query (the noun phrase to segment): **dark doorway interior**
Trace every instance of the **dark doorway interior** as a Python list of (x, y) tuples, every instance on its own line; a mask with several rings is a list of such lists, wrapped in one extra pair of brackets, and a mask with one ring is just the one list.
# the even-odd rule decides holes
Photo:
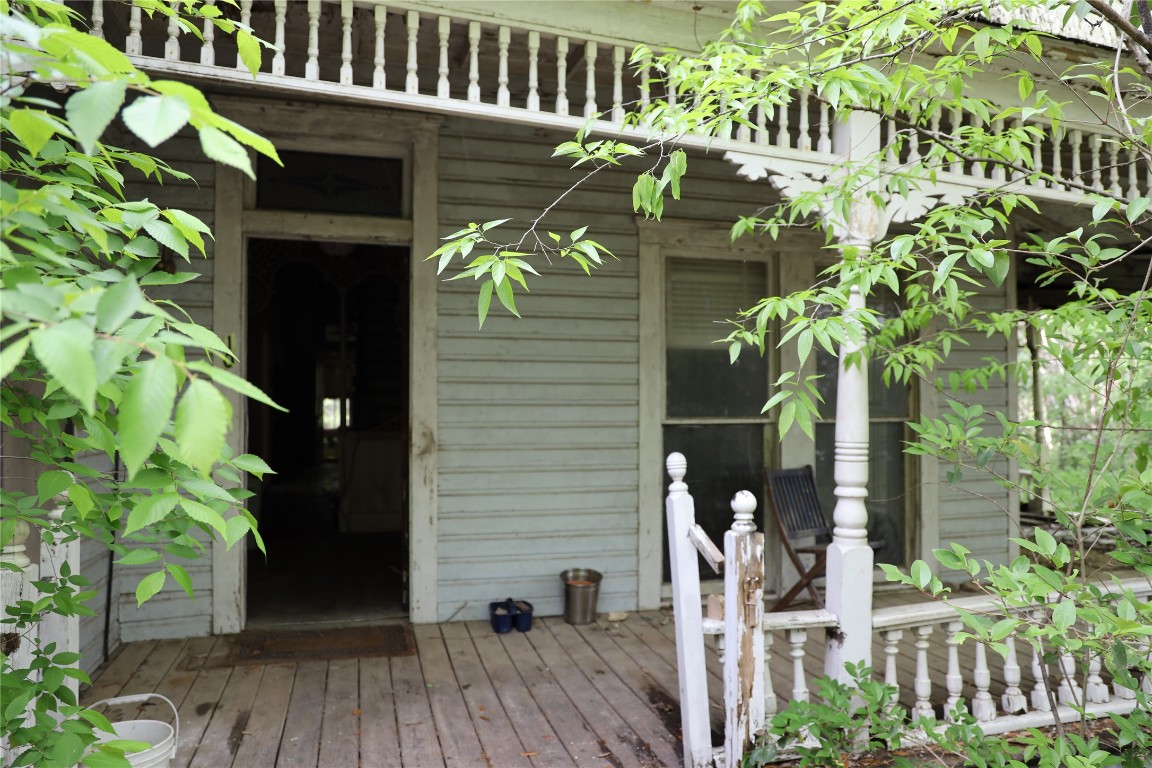
[(288, 412), (282, 412), (250, 402), (248, 445), (277, 471), (255, 487), (254, 507), (269, 555), (251, 549), (248, 570), (248, 626), (368, 623), (406, 616), (407, 518), (407, 387), (408, 249), (343, 243), (255, 239), (248, 242), (248, 376)]

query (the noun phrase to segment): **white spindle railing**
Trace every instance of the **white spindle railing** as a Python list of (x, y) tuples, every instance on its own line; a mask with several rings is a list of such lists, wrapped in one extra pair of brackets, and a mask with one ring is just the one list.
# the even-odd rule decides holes
[[(426, 10), (410, 0), (398, 0), (391, 6), (365, 0), (239, 0), (239, 20), (274, 45), (263, 77), (292, 77), (314, 83), (318, 94), (333, 87), (383, 103), (392, 98), (407, 108), (425, 104), (428, 109), (515, 121), (518, 113), (529, 124), (548, 125), (548, 115), (555, 115), (557, 127), (574, 128), (577, 117), (597, 117), (606, 131), (627, 122), (629, 112), (662, 97), (672, 108), (696, 103), (699, 94), (678, 94), (676, 83), (646, 66), (638, 72), (627, 66), (628, 48), (620, 40), (569, 35), (504, 18), (499, 22), (448, 6)], [(1141, 171), (1135, 155), (1107, 137), (1106, 131), (1084, 127), (1054, 131), (1041, 120), (998, 119), (988, 125), (977, 115), (957, 110), (933, 117), (929, 131), (981, 128), (993, 132), (1036, 125), (1044, 130), (1029, 149), (1031, 170), (951, 156), (941, 161), (942, 183), (974, 186), (1012, 184), (1039, 195), (1073, 202), (1085, 187), (1131, 199), (1152, 192), (1152, 167)], [(771, 108), (741, 105), (747, 122), (699, 141), (737, 151), (748, 147), (764, 158), (779, 155), (791, 161), (808, 160), (814, 173), (832, 160), (834, 117), (828, 103), (801, 89), (787, 103)], [(141, 6), (92, 1), (91, 33), (100, 37), (112, 28), (129, 30), (122, 46), (130, 56), (151, 52), (141, 63), (192, 76), (236, 64), (235, 78), (248, 79), (231, 36), (216, 35), (212, 24), (205, 21), (198, 52), (178, 22), (142, 25)], [(903, 147), (893, 163), (916, 163), (924, 160), (923, 139), (898, 116), (884, 130)], [(462, 59), (453, 53), (453, 46), (465, 47)]]

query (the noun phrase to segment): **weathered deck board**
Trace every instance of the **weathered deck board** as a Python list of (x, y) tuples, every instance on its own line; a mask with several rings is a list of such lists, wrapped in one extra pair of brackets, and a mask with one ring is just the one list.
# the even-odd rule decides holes
[[(120, 694), (159, 691), (173, 700), (180, 712), (181, 734), (175, 768), (422, 768), (426, 766), (650, 768), (680, 765), (678, 685), (673, 627), (668, 612), (644, 612), (619, 621), (571, 627), (558, 618), (537, 619), (531, 632), (496, 635), (484, 622), (414, 626), (417, 655), (226, 667), (233, 640), (228, 637), (129, 644), (110, 661), (82, 697), (85, 702)], [(772, 655), (772, 677), (781, 705), (792, 696), (792, 661), (786, 639), (777, 632)], [(707, 652), (714, 731), (721, 725), (719, 664), (710, 640)], [(809, 673), (820, 674), (824, 631), (812, 630), (806, 642), (804, 664)], [(936, 650), (930, 656), (934, 700), (943, 700), (946, 654)], [(897, 663), (906, 687), (914, 674), (914, 649), (907, 636)], [(970, 670), (972, 650), (961, 646), (960, 666)], [(1028, 691), (1030, 687), (1029, 659), (1020, 658)], [(146, 707), (144, 716), (164, 718), (161, 707)], [(994, 680), (999, 677), (1000, 659), (990, 654)], [(875, 662), (882, 670), (883, 652), (877, 644)]]

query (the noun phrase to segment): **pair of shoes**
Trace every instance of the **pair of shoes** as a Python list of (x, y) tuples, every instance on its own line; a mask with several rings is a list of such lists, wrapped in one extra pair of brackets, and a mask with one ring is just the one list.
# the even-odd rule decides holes
[(490, 602), (490, 621), (494, 632), (502, 634), (510, 632), (514, 626), (520, 632), (526, 632), (531, 630), (533, 608), (532, 604), (525, 601), (517, 601), (509, 597), (506, 601)]

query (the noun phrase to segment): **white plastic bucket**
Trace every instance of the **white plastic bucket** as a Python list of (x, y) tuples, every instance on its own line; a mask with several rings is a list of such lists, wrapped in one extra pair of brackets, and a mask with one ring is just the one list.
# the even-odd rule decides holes
[[(158, 720), (146, 720), (118, 721), (112, 723), (116, 738), (145, 742), (151, 745), (148, 749), (125, 755), (131, 768), (168, 768), (176, 755), (179, 729), (179, 715), (173, 703), (165, 697), (156, 693), (147, 693), (107, 699), (93, 704), (90, 708), (102, 705), (112, 706), (142, 703), (153, 698), (160, 699), (167, 703), (174, 713), (174, 726)], [(104, 741), (111, 740), (111, 737), (104, 737)]]

